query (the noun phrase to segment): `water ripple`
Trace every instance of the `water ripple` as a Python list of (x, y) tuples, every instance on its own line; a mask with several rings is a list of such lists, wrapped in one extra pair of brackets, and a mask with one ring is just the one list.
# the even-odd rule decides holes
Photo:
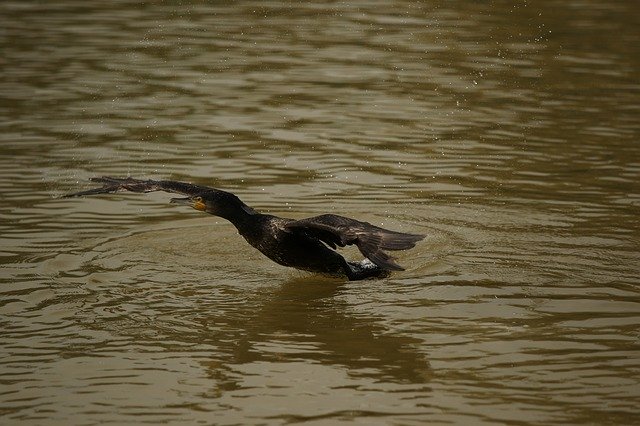
[[(0, 116), (0, 328), (0, 418), (6, 423), (251, 423), (318, 422), (510, 424), (638, 424), (639, 231), (637, 223), (640, 167), (638, 104), (636, 5), (629, 0), (608, 4), (588, 0), (563, 4), (398, 3), (386, 8), (377, 3), (291, 4), (281, 2), (149, 4), (4, 1), (0, 7), (3, 53)], [(259, 210), (296, 218), (329, 212), (360, 218), (381, 226), (428, 235), (414, 250), (396, 253), (407, 270), (383, 280), (352, 283), (291, 270), (273, 264), (245, 243), (228, 223), (168, 204), (167, 194), (124, 194), (82, 199), (59, 199), (61, 194), (86, 188), (95, 174), (184, 180), (231, 190)]]

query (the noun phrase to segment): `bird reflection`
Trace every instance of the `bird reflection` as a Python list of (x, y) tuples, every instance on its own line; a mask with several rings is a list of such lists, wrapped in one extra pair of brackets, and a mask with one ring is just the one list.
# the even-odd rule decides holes
[(351, 304), (342, 297), (346, 290), (345, 283), (337, 280), (300, 277), (285, 282), (275, 290), (271, 287), (265, 293), (261, 303), (245, 317), (234, 323), (238, 335), (234, 338), (226, 335), (227, 349), (226, 360), (219, 360), (209, 364), (211, 377), (226, 390), (232, 390), (240, 386), (225, 371), (232, 365), (262, 362), (310, 361), (318, 364), (344, 366), (350, 376), (364, 376), (381, 381), (397, 383), (426, 383), (430, 376), (430, 366), (424, 354), (419, 350), (420, 340), (406, 336), (393, 334), (382, 323), (381, 318), (354, 312)]

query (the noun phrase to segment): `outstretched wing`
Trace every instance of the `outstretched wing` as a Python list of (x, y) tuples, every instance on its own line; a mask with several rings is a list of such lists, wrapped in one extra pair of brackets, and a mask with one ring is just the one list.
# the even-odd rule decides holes
[(89, 179), (94, 182), (103, 183), (102, 187), (87, 190), (64, 195), (63, 198), (77, 197), (91, 195), (110, 193), (114, 193), (121, 190), (142, 193), (160, 191), (183, 194), (189, 196), (196, 195), (205, 191), (210, 191), (214, 189), (204, 186), (200, 186), (182, 182), (165, 180), (160, 181), (152, 180), (141, 180), (132, 178), (97, 177)]
[(404, 250), (414, 247), (417, 242), (423, 239), (423, 235), (403, 233), (387, 230), (370, 224), (345, 217), (331, 214), (327, 214), (286, 223), (286, 228), (294, 232), (302, 232), (323, 242), (333, 248), (337, 246), (356, 245), (363, 255), (382, 268), (389, 270), (404, 270), (384, 250)]

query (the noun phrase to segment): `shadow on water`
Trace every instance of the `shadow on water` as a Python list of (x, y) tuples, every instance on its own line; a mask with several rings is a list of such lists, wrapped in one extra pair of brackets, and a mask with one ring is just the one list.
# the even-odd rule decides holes
[[(429, 363), (418, 347), (420, 343), (418, 339), (391, 333), (382, 323), (382, 319), (369, 314), (359, 315), (353, 311), (353, 307), (340, 297), (349, 284), (328, 278), (308, 277), (296, 277), (285, 282), (261, 297), (261, 301), (247, 316), (237, 323), (239, 332), (243, 334), (232, 347), (230, 363), (237, 364), (265, 361), (275, 362), (292, 360), (342, 366), (346, 367), (351, 375), (365, 374), (385, 381), (409, 383), (425, 383), (429, 377)], [(272, 347), (274, 340), (282, 344), (282, 350)], [(366, 281), (355, 285), (367, 285)], [(272, 349), (265, 351), (265, 347)]]

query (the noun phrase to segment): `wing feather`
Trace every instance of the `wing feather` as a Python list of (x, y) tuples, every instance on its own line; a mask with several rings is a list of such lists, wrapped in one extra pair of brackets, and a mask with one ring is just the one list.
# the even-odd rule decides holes
[(363, 222), (337, 215), (326, 214), (305, 219), (289, 222), (285, 227), (291, 230), (301, 232), (318, 239), (333, 248), (337, 246), (356, 245), (363, 255), (382, 268), (389, 270), (404, 270), (383, 250), (404, 250), (414, 247), (417, 242), (423, 239), (423, 235), (403, 233), (384, 229), (373, 225), (367, 222)]
[(160, 181), (152, 180), (143, 180), (131, 178), (117, 178), (104, 176), (89, 179), (94, 182), (103, 183), (102, 187), (95, 188), (83, 191), (67, 194), (61, 197), (66, 198), (100, 194), (113, 193), (120, 191), (127, 191), (139, 193), (143, 193), (159, 191), (182, 194), (189, 196), (196, 195), (205, 191), (209, 191), (214, 189), (205, 186), (193, 185), (188, 183), (175, 181), (165, 180)]

